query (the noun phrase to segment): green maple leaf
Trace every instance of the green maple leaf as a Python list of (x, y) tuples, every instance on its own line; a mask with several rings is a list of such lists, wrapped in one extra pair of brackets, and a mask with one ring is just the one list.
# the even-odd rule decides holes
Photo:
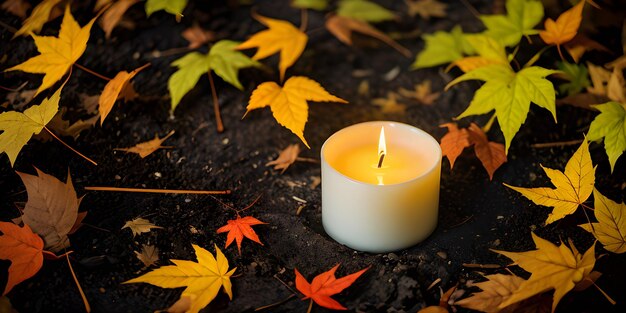
[(564, 94), (568, 96), (575, 95), (581, 92), (583, 88), (587, 87), (591, 85), (590, 81), (588, 77), (588, 69), (583, 65), (574, 64), (566, 62), (559, 62), (557, 66), (567, 77), (569, 80), (569, 82), (563, 83), (559, 86), (559, 93)]
[(337, 15), (351, 18), (362, 21), (376, 23), (395, 19), (395, 14), (383, 7), (373, 2), (365, 0), (342, 0), (338, 2)]
[(605, 150), (608, 156), (611, 169), (613, 172), (615, 164), (620, 156), (626, 149), (626, 110), (623, 104), (613, 101), (602, 104), (592, 106), (602, 112), (592, 121), (587, 138), (590, 141), (598, 141), (604, 139), (604, 144)]
[(506, 5), (507, 15), (481, 15), (480, 18), (487, 29), (485, 32), (486, 35), (498, 40), (505, 46), (514, 46), (518, 44), (523, 36), (527, 36), (536, 34), (540, 31), (532, 29), (543, 19), (544, 13), (544, 8), (541, 2), (536, 0), (507, 0)]
[(171, 106), (172, 111), (176, 108), (183, 96), (191, 90), (196, 84), (201, 76), (211, 70), (225, 81), (242, 91), (243, 87), (238, 78), (238, 73), (239, 69), (253, 66), (257, 67), (261, 66), (259, 62), (251, 59), (244, 54), (233, 49), (240, 44), (234, 41), (226, 40), (221, 40), (212, 46), (208, 54), (204, 54), (197, 52), (192, 52), (173, 62), (172, 65), (180, 68), (168, 79), (168, 86), (171, 96)]
[(22, 148), (26, 145), (33, 135), (39, 134), (50, 120), (54, 117), (58, 110), (58, 105), (60, 98), (60, 94), (63, 87), (62, 85), (51, 97), (44, 99), (40, 105), (34, 105), (25, 110), (23, 113), (14, 111), (5, 112), (0, 115), (0, 129), (2, 132), (0, 135), (0, 153), (5, 152), (9, 158), (11, 165), (13, 166), (18, 155)]
[(422, 37), (425, 42), (425, 47), (417, 56), (415, 61), (412, 65), (412, 69), (417, 69), (436, 66), (452, 62), (462, 58), (464, 54), (471, 54), (474, 52), (472, 47), (467, 41), (460, 26), (455, 26), (450, 32), (438, 31), (432, 34), (426, 34)]
[(292, 6), (297, 8), (304, 9), (312, 9), (320, 11), (325, 10), (328, 5), (328, 0), (293, 0), (291, 3)]
[(525, 68), (516, 73), (508, 64), (493, 64), (473, 70), (457, 78), (446, 86), (446, 89), (460, 82), (468, 80), (481, 80), (486, 82), (476, 92), (468, 108), (456, 118), (485, 114), (495, 110), (495, 114), (505, 138), (505, 148), (507, 153), (513, 138), (525, 121), (532, 102), (550, 111), (556, 123), (555, 91), (553, 84), (544, 77), (558, 72), (536, 66)]
[(187, 4), (187, 0), (147, 0), (145, 6), (145, 10), (148, 17), (153, 13), (162, 10), (164, 10), (169, 13), (177, 16), (177, 19), (181, 17), (183, 11)]

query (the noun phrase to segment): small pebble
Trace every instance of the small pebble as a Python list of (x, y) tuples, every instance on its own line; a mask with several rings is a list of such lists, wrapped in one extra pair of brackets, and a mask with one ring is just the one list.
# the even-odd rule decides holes
[(437, 255), (441, 258), (445, 260), (446, 258), (447, 260), (447, 253), (443, 251), (439, 251), (441, 252), (437, 252)]
[(191, 201), (191, 199), (187, 198), (183, 201), (186, 203), (190, 203)]
[(222, 140), (222, 144), (224, 145), (227, 145), (229, 142), (229, 138), (225, 138)]
[(163, 175), (159, 172), (155, 172), (154, 175), (156, 178), (161, 178), (162, 176)]
[(115, 180), (121, 180), (121, 176), (119, 175), (115, 175), (114, 179), (115, 177)]

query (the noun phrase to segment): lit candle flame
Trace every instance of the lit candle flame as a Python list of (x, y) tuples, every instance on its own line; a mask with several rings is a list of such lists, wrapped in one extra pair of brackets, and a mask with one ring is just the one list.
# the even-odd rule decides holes
[(381, 130), (379, 139), (378, 152), (379, 161), (377, 167), (381, 169), (383, 162), (384, 158), (387, 153), (385, 136), (384, 131), (384, 126), (381, 126)]

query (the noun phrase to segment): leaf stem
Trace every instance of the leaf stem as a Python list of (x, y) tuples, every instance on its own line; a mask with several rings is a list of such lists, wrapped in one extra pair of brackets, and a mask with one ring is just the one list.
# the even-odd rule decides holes
[(532, 149), (533, 148), (543, 148), (560, 147), (578, 144), (582, 142), (582, 140), (571, 140), (569, 141), (552, 142), (544, 143), (539, 143), (531, 144)]
[(96, 162), (84, 155), (70, 146), (53, 133), (52, 131), (45, 126), (44, 125), (44, 130), (46, 130), (50, 135), (61, 143), (66, 147), (89, 162), (96, 166), (98, 165)]
[(297, 156), (296, 161), (312, 163), (320, 164), (320, 160), (313, 158), (302, 157), (298, 157)]
[(301, 23), (299, 29), (301, 32), (305, 32), (308, 25), (308, 13), (306, 9), (301, 9)]
[(563, 62), (565, 62), (565, 59), (562, 53), (560, 45), (557, 45), (557, 49), (560, 57)]
[(219, 101), (212, 74), (210, 69), (208, 73), (209, 80), (212, 94), (214, 113), (215, 115), (217, 132), (221, 134), (224, 130), (224, 128), (221, 116), (219, 105)]
[(309, 305), (307, 311), (307, 313), (311, 313), (313, 304), (313, 300), (311, 299), (310, 298)]
[(79, 291), (79, 292), (84, 304), (86, 312), (91, 312), (91, 308), (89, 303), (86, 297), (74, 271), (69, 258), (69, 256), (66, 252), (65, 256), (72, 276), (74, 280)]
[(109, 81), (113, 79), (98, 73), (77, 63), (74, 63), (75, 66), (84, 71), (95, 76), (104, 80), (105, 80)]
[(254, 309), (255, 312), (263, 310), (277, 306), (287, 302), (296, 296), (295, 294), (290, 294), (287, 298), (271, 304), (262, 306)]
[(238, 214), (250, 208), (256, 204), (260, 199), (262, 195), (263, 194), (259, 194), (251, 203), (244, 208), (239, 210), (236, 210)]
[(213, 195), (218, 194), (222, 195), (227, 194), (231, 194), (231, 190), (218, 190), (214, 191), (210, 190), (183, 190), (161, 189), (153, 189), (116, 187), (96, 186), (89, 186), (84, 188), (85, 190), (96, 191), (126, 192), (145, 193), (151, 193), (174, 194), (196, 194)]
[(612, 305), (615, 305), (616, 303), (616, 301), (614, 300), (603, 290), (594, 282), (592, 280), (592, 283), (605, 297)]
[(550, 46), (546, 46), (541, 49), (532, 57), (528, 60), (526, 64), (524, 64), (523, 68), (526, 68), (531, 66), (536, 62), (538, 61), (540, 57)]
[(496, 118), (496, 113), (494, 112), (487, 123), (485, 125), (482, 129), (485, 133), (489, 132)]

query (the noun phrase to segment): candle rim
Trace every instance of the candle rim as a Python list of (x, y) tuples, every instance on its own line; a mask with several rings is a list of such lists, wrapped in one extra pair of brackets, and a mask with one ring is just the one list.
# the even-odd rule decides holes
[[(348, 180), (358, 184), (373, 186), (379, 188), (400, 186), (404, 184), (409, 184), (423, 179), (436, 170), (437, 166), (441, 164), (442, 154), (441, 148), (439, 142), (431, 135), (427, 132), (415, 126), (400, 122), (385, 120), (381, 121), (370, 121), (354, 124), (341, 129), (330, 136), (326, 139), (320, 150), (320, 157), (322, 162), (327, 164), (330, 169)], [(324, 151), (327, 144), (331, 139), (340, 133), (354, 127), (367, 125), (368, 124), (373, 124), (383, 126), (389, 125), (392, 126), (397, 125), (410, 131), (424, 135), (427, 139), (427, 140), (432, 142), (436, 148), (435, 150), (437, 155), (432, 165), (419, 175), (408, 180), (396, 183), (381, 185), (370, 183), (355, 179), (346, 175), (337, 169), (329, 162), (324, 158)]]

